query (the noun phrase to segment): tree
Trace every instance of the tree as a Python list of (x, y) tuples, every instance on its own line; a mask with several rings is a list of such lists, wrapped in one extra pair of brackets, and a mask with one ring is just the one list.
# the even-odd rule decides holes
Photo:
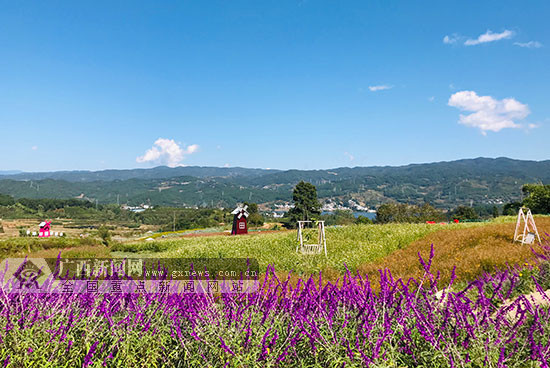
[(445, 218), (443, 212), (426, 203), (421, 206), (398, 203), (387, 203), (380, 206), (377, 211), (376, 222), (381, 223), (399, 222), (414, 223), (419, 223), (427, 221), (441, 221)]
[(321, 219), (325, 221), (325, 224), (329, 226), (336, 225), (346, 225), (355, 224), (356, 220), (351, 210), (337, 210), (333, 213), (324, 215), (321, 216)]
[(321, 206), (318, 200), (316, 187), (310, 183), (301, 181), (294, 187), (293, 194), (294, 207), (289, 210), (287, 214), (288, 218), (287, 222), (285, 223), (285, 227), (294, 228), (297, 226), (297, 221), (305, 221), (312, 220), (321, 213)]
[(451, 213), (451, 217), (454, 219), (463, 220), (474, 220), (479, 219), (479, 215), (478, 214), (475, 210), (474, 208), (467, 206), (459, 206)]
[(248, 206), (247, 210), (249, 214), (249, 216), (247, 220), (248, 224), (252, 225), (253, 226), (261, 226), (264, 224), (264, 220), (263, 216), (259, 213), (258, 206), (256, 203), (248, 203), (246, 202), (243, 204)]
[(505, 204), (503, 207), (502, 214), (505, 215), (513, 216), (518, 214), (519, 208), (523, 205), (519, 202), (512, 202)]
[(373, 224), (373, 221), (369, 218), (365, 216), (360, 215), (356, 218), (355, 223), (358, 224)]
[(0, 206), (7, 206), (12, 205), (15, 203), (14, 199), (10, 196), (8, 195), (0, 194)]
[(523, 201), (523, 205), (531, 209), (532, 213), (541, 214), (550, 214), (550, 185), (534, 184), (527, 184), (522, 187), (522, 191), (527, 197)]

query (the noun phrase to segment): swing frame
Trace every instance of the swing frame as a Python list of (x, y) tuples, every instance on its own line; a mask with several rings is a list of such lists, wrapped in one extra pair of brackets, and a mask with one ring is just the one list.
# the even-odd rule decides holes
[[(541, 239), (539, 234), (532, 214), (529, 208), (522, 207), (519, 209), (518, 216), (514, 236), (514, 242), (521, 241), (521, 244), (531, 244), (534, 242), (535, 234), (538, 239), (539, 243), (541, 243)], [(523, 220), (524, 224), (523, 231), (522, 233), (519, 232), (522, 220)]]
[(307, 221), (297, 221), (298, 223), (297, 239), (298, 243), (296, 248), (296, 252), (300, 251), (301, 253), (309, 255), (320, 254), (324, 250), (325, 257), (327, 257), (327, 250), (326, 243), (325, 228), (324, 221), (315, 221), (317, 228), (318, 235), (317, 238), (317, 244), (304, 244), (303, 228), (306, 223), (313, 223), (314, 221), (305, 220)]

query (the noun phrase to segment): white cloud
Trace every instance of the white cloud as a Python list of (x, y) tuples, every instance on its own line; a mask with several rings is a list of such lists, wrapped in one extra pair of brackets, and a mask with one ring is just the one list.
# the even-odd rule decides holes
[(515, 42), (514, 45), (524, 48), (540, 48), (543, 46), (542, 43), (541, 43), (537, 41), (530, 41), (525, 43)]
[(383, 90), (387, 90), (393, 88), (393, 86), (387, 85), (376, 85), (374, 86), (370, 86), (368, 87), (371, 92), (374, 92)]
[(222, 166), (225, 168), (229, 168), (230, 167), (229, 163), (226, 163)]
[(31, 147), (31, 150), (35, 151), (38, 150), (38, 146), (35, 145)]
[(347, 156), (350, 161), (352, 161), (356, 158), (353, 155), (348, 152), (344, 152), (344, 155)]
[(510, 38), (515, 34), (509, 30), (505, 30), (500, 33), (495, 33), (489, 30), (487, 32), (481, 35), (476, 39), (469, 39), (464, 42), (464, 45), (469, 46), (476, 45), (484, 43), (492, 42)]
[(160, 138), (154, 142), (153, 147), (147, 150), (144, 155), (136, 158), (137, 163), (142, 163), (149, 162), (166, 165), (170, 167), (182, 166), (182, 162), (185, 156), (197, 152), (199, 146), (195, 144), (183, 148), (172, 139)]
[(428, 100), (429, 102), (433, 102), (435, 99), (435, 97), (433, 96), (429, 97)]
[(462, 91), (452, 94), (447, 104), (463, 111), (472, 112), (469, 114), (460, 114), (459, 123), (472, 127), (479, 128), (484, 135), (489, 131), (497, 132), (506, 128), (519, 128), (522, 126), (515, 121), (525, 119), (530, 113), (529, 107), (525, 104), (519, 102), (513, 98), (507, 98), (498, 100), (490, 96), (479, 96), (473, 91)]
[(452, 36), (446, 35), (443, 39), (443, 43), (448, 44), (454, 44), (459, 40), (459, 36), (456, 34), (450, 35)]

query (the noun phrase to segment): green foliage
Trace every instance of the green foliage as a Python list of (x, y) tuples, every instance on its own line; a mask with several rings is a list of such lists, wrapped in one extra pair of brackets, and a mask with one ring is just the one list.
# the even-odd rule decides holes
[(380, 206), (377, 211), (376, 222), (381, 223), (399, 222), (402, 223), (420, 223), (428, 221), (434, 221), (438, 222), (443, 220), (445, 217), (442, 211), (439, 210), (426, 203), (421, 206), (397, 203), (387, 203)]
[[(325, 225), (329, 226), (336, 225), (350, 225), (356, 223), (356, 219), (355, 218), (351, 210), (338, 210), (333, 213), (322, 215), (321, 214), (320, 219), (325, 221)], [(362, 222), (357, 222), (358, 224)]]
[(522, 187), (522, 192), (528, 196), (523, 200), (523, 205), (531, 209), (532, 213), (539, 214), (550, 214), (550, 185), (534, 184), (527, 184)]
[(505, 216), (513, 216), (517, 215), (520, 207), (522, 207), (522, 203), (520, 202), (511, 202), (509, 203), (508, 203), (503, 206), (502, 215)]
[(264, 223), (264, 217), (259, 213), (258, 206), (256, 203), (251, 203), (243, 202), (245, 203), (243, 204), (248, 206), (247, 212), (249, 213), (249, 217), (247, 219), (247, 223), (252, 226), (262, 226)]
[(288, 220), (285, 224), (286, 227), (292, 228), (296, 228), (298, 220), (306, 221), (315, 219), (316, 215), (319, 215), (321, 206), (318, 200), (316, 187), (311, 183), (300, 181), (293, 190), (293, 195), (294, 207), (288, 211)]
[(257, 203), (252, 203), (244, 202), (244, 205), (247, 206), (248, 206), (247, 211), (250, 214), (254, 214), (259, 212)]
[(375, 223), (369, 218), (361, 215), (357, 217), (355, 221), (356, 224), (371, 224)]
[(475, 209), (471, 207), (465, 206), (458, 206), (455, 210), (451, 212), (451, 215), (450, 215), (452, 219), (465, 220), (475, 220), (479, 219), (479, 216)]
[(9, 206), (15, 204), (15, 200), (11, 196), (3, 194), (0, 193), (0, 206)]
[(152, 253), (168, 251), (173, 243), (166, 241), (144, 241), (146, 242), (126, 243), (117, 243), (110, 249), (114, 252), (136, 253), (143, 252), (154, 252)]
[(104, 246), (109, 246), (109, 245), (111, 241), (111, 235), (110, 231), (108, 227), (104, 225), (100, 226), (97, 231), (98, 235), (102, 242)]
[(139, 221), (147, 225), (159, 225), (161, 231), (167, 231), (214, 227), (222, 223), (227, 223), (232, 221), (232, 216), (228, 211), (217, 209), (201, 208), (197, 209), (183, 208), (157, 207), (145, 211), (139, 214)]
[(48, 211), (61, 209), (66, 207), (70, 207), (91, 208), (95, 206), (92, 202), (83, 200), (75, 199), (53, 199), (45, 198), (35, 199), (25, 198), (21, 198), (17, 200), (17, 202), (28, 208), (33, 210)]
[(250, 214), (247, 220), (247, 223), (252, 226), (261, 226), (264, 224), (264, 220), (263, 216), (259, 213), (253, 213), (255, 214)]
[(26, 233), (24, 237), (12, 238), (4, 240), (0, 240), (0, 257), (17, 256), (15, 255), (23, 256), (31, 252), (52, 249), (60, 249), (75, 248), (85, 246), (91, 246), (98, 245), (99, 241), (93, 237), (82, 238), (52, 237), (48, 238), (26, 237)]

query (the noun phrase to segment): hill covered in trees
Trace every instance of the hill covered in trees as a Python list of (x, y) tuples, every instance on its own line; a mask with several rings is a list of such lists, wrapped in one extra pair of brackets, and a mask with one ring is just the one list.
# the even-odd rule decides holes
[(340, 168), (324, 170), (271, 170), (238, 168), (182, 167), (175, 168), (159, 167), (148, 169), (89, 171), (73, 171), (46, 173), (22, 173), (0, 176), (0, 192), (18, 198), (81, 198), (102, 204), (113, 203), (134, 205), (145, 204), (182, 207), (200, 206), (217, 207), (230, 207), (239, 202), (249, 201), (263, 204), (265, 208), (291, 201), (293, 187), (302, 180), (316, 185), (320, 202), (338, 204), (348, 207), (375, 207), (391, 201), (415, 204), (430, 203), (436, 207), (449, 209), (465, 204), (500, 204), (522, 200), (521, 186), (526, 183), (550, 183), (550, 161), (528, 161), (503, 158), (478, 158), (446, 162), (400, 166)]

